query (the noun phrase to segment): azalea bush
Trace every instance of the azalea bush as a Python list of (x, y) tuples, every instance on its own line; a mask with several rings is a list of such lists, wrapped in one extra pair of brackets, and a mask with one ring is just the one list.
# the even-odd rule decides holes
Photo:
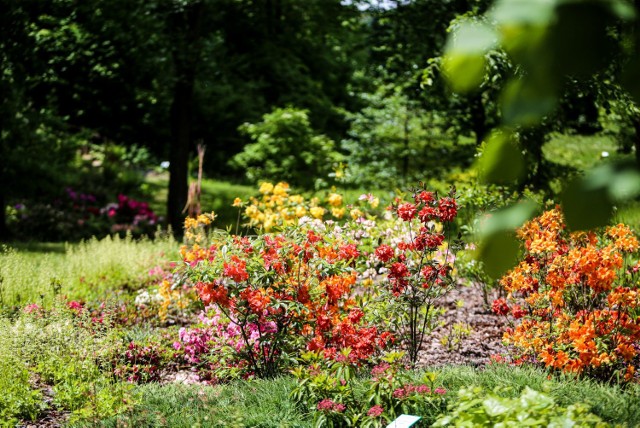
[(438, 198), (436, 194), (419, 187), (413, 193), (413, 202), (397, 202), (393, 209), (394, 214), (404, 222), (403, 233), (385, 241), (375, 249), (375, 257), (385, 268), (386, 278), (378, 293), (381, 301), (385, 303), (383, 314), (385, 313), (412, 364), (416, 364), (421, 346), (430, 332), (437, 327), (436, 320), (440, 312), (436, 303), (456, 285), (452, 275), (456, 253), (460, 246), (460, 242), (450, 241), (450, 227), (456, 217), (458, 209), (454, 189), (446, 196)]
[(358, 199), (357, 203), (349, 205), (345, 204), (344, 197), (333, 188), (324, 199), (317, 197), (308, 198), (301, 194), (293, 193), (288, 183), (284, 182), (273, 183), (269, 182), (261, 182), (259, 189), (260, 197), (250, 197), (248, 201), (243, 201), (237, 197), (233, 205), (243, 208), (242, 215), (245, 221), (244, 225), (264, 232), (268, 232), (277, 227), (297, 225), (300, 219), (306, 217), (317, 219), (330, 219), (338, 221), (342, 219), (356, 219), (377, 214), (376, 210), (379, 206), (381, 199), (371, 194), (364, 194)]
[[(271, 377), (279, 373), (305, 349), (320, 351), (326, 358), (333, 359), (342, 349), (351, 348), (350, 359), (355, 364), (368, 358), (386, 346), (393, 339), (389, 333), (379, 331), (376, 326), (364, 324), (364, 313), (352, 296), (357, 276), (354, 266), (360, 254), (356, 243), (325, 234), (302, 226), (283, 230), (281, 233), (244, 237), (225, 234), (218, 236), (209, 246), (196, 243), (182, 248), (185, 275), (193, 284), (205, 307), (215, 306), (223, 317), (238, 328), (242, 346), (235, 349), (237, 357), (245, 361), (251, 374), (260, 377)], [(199, 227), (198, 223), (187, 222), (192, 226)], [(195, 237), (203, 235), (192, 232)]]
[(504, 341), (513, 347), (517, 360), (540, 363), (555, 370), (574, 373), (604, 380), (638, 381), (637, 368), (640, 361), (640, 301), (638, 275), (639, 265), (631, 263), (638, 250), (638, 239), (627, 226), (620, 224), (595, 232), (567, 232), (561, 211), (555, 208), (526, 223), (517, 233), (524, 245), (524, 258), (519, 264), (499, 281), (508, 293), (508, 298), (494, 301), (493, 311), (517, 320), (517, 325), (505, 332)]

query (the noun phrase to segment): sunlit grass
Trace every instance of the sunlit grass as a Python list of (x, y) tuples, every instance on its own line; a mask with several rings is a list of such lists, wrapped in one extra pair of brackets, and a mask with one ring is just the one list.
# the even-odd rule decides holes
[(78, 299), (97, 298), (108, 291), (128, 287), (135, 287), (136, 282), (143, 282), (148, 278), (147, 270), (164, 260), (178, 260), (177, 243), (170, 237), (160, 237), (153, 240), (147, 239), (135, 240), (130, 237), (122, 238), (116, 236), (90, 240), (72, 245), (57, 244), (44, 247), (55, 251), (41, 251), (42, 245), (17, 245), (18, 249), (4, 246), (0, 252), (1, 305), (6, 308), (20, 306), (30, 303), (50, 303), (55, 293)]

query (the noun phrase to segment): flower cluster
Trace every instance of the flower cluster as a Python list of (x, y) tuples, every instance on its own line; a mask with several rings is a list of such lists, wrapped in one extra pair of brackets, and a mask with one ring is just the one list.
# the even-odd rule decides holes
[(349, 217), (353, 219), (364, 217), (370, 209), (376, 209), (380, 202), (378, 198), (370, 194), (361, 196), (359, 200), (362, 206), (345, 206), (343, 196), (333, 189), (322, 202), (318, 197), (308, 199), (299, 194), (291, 194), (291, 190), (288, 184), (284, 182), (274, 184), (267, 182), (262, 182), (259, 189), (260, 197), (252, 197), (245, 203), (237, 197), (233, 206), (244, 207), (243, 215), (247, 221), (246, 225), (268, 232), (276, 227), (280, 227), (297, 225), (300, 218), (307, 217), (318, 219), (324, 219), (329, 213), (332, 218), (337, 220)]
[(445, 241), (445, 231), (457, 215), (457, 205), (454, 188), (447, 197), (438, 198), (435, 193), (419, 188), (414, 191), (412, 202), (396, 202), (394, 213), (406, 224), (406, 231), (403, 237), (395, 242), (379, 244), (374, 252), (375, 256), (387, 271), (388, 286), (382, 294), (382, 300), (390, 303), (389, 312), (396, 315), (396, 323), (399, 327), (398, 336), (402, 338), (412, 364), (416, 362), (419, 349), (436, 313), (434, 306), (437, 300), (449, 291), (453, 286), (452, 273), (458, 244), (450, 245)]
[(357, 276), (353, 266), (360, 253), (355, 243), (337, 239), (332, 239), (311, 229), (296, 228), (277, 234), (264, 234), (252, 238), (227, 235), (205, 250), (195, 244), (191, 249), (183, 248), (184, 269), (205, 306), (216, 306), (230, 322), (239, 329), (244, 347), (237, 350), (257, 376), (272, 376), (280, 370), (284, 355), (294, 355), (304, 348), (320, 351), (327, 358), (336, 358), (342, 349), (350, 348), (349, 358), (355, 363), (368, 358), (391, 342), (391, 335), (365, 323), (363, 311), (356, 304), (352, 296)]
[(551, 368), (606, 379), (617, 377), (626, 381), (637, 380), (636, 370), (639, 363), (640, 324), (638, 283), (633, 269), (625, 270), (625, 262), (639, 247), (638, 240), (627, 226), (621, 224), (610, 227), (600, 233), (592, 232), (567, 233), (561, 212), (556, 208), (525, 224), (517, 233), (524, 242), (525, 254), (524, 260), (501, 279), (500, 283), (508, 293), (509, 299), (494, 302), (494, 312), (522, 319), (518, 325), (505, 333), (504, 340), (515, 347), (521, 359), (537, 361)]
[(114, 375), (120, 378), (125, 379), (129, 382), (135, 383), (156, 382), (160, 380), (163, 361), (167, 356), (165, 350), (157, 343), (150, 343), (143, 345), (132, 341), (128, 344), (126, 349), (114, 362)]
[(127, 230), (146, 229), (156, 226), (160, 219), (150, 208), (148, 203), (139, 201), (125, 195), (121, 194), (117, 196), (118, 202), (110, 204), (103, 208), (102, 211), (114, 224), (110, 227), (112, 232), (118, 232)]

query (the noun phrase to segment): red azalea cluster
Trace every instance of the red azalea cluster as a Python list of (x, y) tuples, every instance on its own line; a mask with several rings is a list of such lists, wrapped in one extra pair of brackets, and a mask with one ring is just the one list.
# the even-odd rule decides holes
[(194, 245), (191, 250), (183, 250), (186, 270), (205, 306), (215, 305), (243, 330), (253, 323), (278, 326), (272, 331), (260, 332), (251, 342), (259, 345), (242, 348), (256, 353), (249, 358), (256, 366), (254, 370), (258, 376), (271, 374), (261, 373), (258, 365), (264, 362), (277, 364), (279, 349), (298, 345), (300, 334), (308, 338), (307, 350), (321, 350), (326, 358), (336, 358), (344, 348), (351, 348), (350, 360), (357, 362), (369, 358), (391, 342), (390, 333), (380, 333), (376, 327), (365, 324), (364, 314), (352, 298), (356, 277), (353, 264), (362, 254), (355, 243), (330, 240), (313, 230), (301, 235), (296, 229), (276, 235), (265, 234), (252, 238), (228, 237), (227, 241), (207, 250)]
[(414, 194), (414, 203), (405, 202), (398, 205), (396, 211), (399, 217), (405, 221), (410, 221), (415, 218), (417, 214), (420, 221), (425, 224), (431, 221), (451, 222), (456, 218), (458, 209), (456, 201), (453, 194), (447, 197), (443, 197), (437, 200), (433, 192), (423, 190)]

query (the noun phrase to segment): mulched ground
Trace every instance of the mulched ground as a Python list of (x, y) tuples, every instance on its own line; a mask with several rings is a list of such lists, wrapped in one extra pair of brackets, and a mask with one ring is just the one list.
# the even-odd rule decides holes
[[(491, 355), (504, 354), (508, 351), (502, 344), (502, 335), (507, 326), (505, 318), (494, 314), (484, 303), (482, 290), (480, 284), (473, 284), (468, 286), (461, 286), (448, 294), (442, 302), (446, 310), (442, 318), (444, 325), (435, 330), (432, 335), (425, 340), (419, 360), (419, 366), (426, 366), (435, 367), (447, 365), (469, 365), (479, 367), (489, 363)], [(451, 350), (444, 346), (441, 342), (442, 337), (450, 334), (452, 326), (457, 323), (465, 323), (471, 327), (471, 332), (468, 336), (461, 338), (459, 346)], [(490, 294), (488, 299), (490, 304), (497, 296)], [(459, 301), (464, 302), (462, 306), (457, 306)]]

